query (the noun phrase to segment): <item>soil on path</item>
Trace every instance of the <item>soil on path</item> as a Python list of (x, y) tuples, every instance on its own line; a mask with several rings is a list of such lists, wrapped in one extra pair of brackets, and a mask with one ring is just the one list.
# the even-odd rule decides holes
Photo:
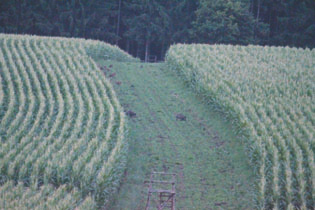
[[(116, 75), (110, 78), (121, 103), (128, 115), (128, 123), (129, 153), (127, 169), (119, 192), (109, 209), (144, 209), (147, 193), (147, 188), (144, 181), (149, 179), (151, 170), (173, 172), (177, 173), (176, 198), (176, 209), (254, 209), (253, 197), (254, 177), (248, 162), (246, 153), (241, 141), (234, 133), (231, 124), (219, 113), (212, 111), (210, 106), (204, 103), (190, 88), (186, 87), (182, 80), (166, 70), (164, 64), (123, 63), (106, 61), (98, 61), (100, 66), (113, 66), (106, 71), (106, 75)], [(183, 120), (179, 120), (178, 116), (184, 116)]]

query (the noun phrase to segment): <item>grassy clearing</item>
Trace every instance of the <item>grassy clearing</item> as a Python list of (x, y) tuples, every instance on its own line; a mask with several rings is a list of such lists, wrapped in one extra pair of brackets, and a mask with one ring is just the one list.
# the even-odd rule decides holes
[[(230, 123), (225, 120), (221, 114), (212, 111), (193, 91), (186, 87), (182, 80), (164, 69), (164, 64), (123, 63), (99, 61), (99, 65), (108, 67), (113, 65), (110, 71), (106, 71), (108, 75), (112, 75), (111, 81), (122, 105), (126, 111), (132, 110), (137, 116), (128, 120), (129, 133), (128, 138), (129, 143), (128, 166), (120, 191), (110, 209), (144, 209), (147, 189), (143, 181), (147, 179), (151, 170), (163, 170), (177, 173), (177, 209), (253, 209), (253, 200), (252, 193), (254, 178), (248, 164), (246, 152), (240, 141), (233, 133), (233, 128)], [(179, 112), (187, 117), (187, 121), (176, 121), (176, 116)]]

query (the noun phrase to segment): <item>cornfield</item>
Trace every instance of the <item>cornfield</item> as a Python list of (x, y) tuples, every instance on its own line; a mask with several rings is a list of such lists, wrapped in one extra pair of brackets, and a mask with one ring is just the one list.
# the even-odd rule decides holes
[[(1, 142), (0, 153), (0, 161), (1, 205), (3, 205), (10, 193), (20, 197), (16, 201), (12, 200), (12, 205), (18, 209), (28, 197), (39, 198), (38, 202), (42, 202), (51, 200), (42, 197), (40, 191), (45, 191), (53, 200), (59, 196), (63, 197), (56, 205), (85, 204), (80, 201), (87, 197), (92, 206), (95, 202), (99, 205), (107, 204), (117, 189), (126, 161), (127, 143), (124, 137), (125, 116), (110, 83), (104, 76), (94, 61), (89, 55), (93, 51), (109, 59), (125, 60), (129, 61), (134, 59), (117, 48), (101, 42), (88, 40), (26, 36), (6, 35), (0, 34), (0, 138)], [(39, 203), (33, 202), (39, 209), (46, 203)], [(25, 190), (29, 192), (22, 196), (18, 194)], [(6, 194), (4, 188), (12, 189)], [(14, 187), (12, 183), (20, 183)], [(79, 193), (81, 198), (76, 198)], [(34, 205), (30, 201), (29, 205)]]
[(190, 45), (180, 44), (171, 47), (166, 57), (166, 62), (170, 70), (177, 72), (190, 85), (231, 120), (246, 143), (250, 159), (258, 178), (256, 199), (258, 209), (313, 209), (315, 205), (315, 166), (314, 162), (315, 140), (315, 50), (290, 48), (286, 47), (233, 46), (229, 45), (206, 45), (194, 44)]
[(37, 189), (34, 186), (30, 187), (25, 187), (23, 183), (19, 182), (16, 186), (11, 180), (0, 187), (0, 203), (1, 209), (10, 209), (27, 210), (32, 209), (36, 210), (49, 209), (65, 209), (89, 210), (93, 210), (97, 207), (94, 201), (91, 197), (88, 197), (83, 200), (82, 199), (79, 191), (75, 190), (69, 192), (66, 185), (62, 185), (57, 189), (50, 185), (44, 185)]

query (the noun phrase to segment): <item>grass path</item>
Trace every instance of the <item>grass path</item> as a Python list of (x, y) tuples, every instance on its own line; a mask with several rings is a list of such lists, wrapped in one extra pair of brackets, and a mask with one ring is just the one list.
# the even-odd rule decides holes
[[(247, 160), (247, 156), (240, 142), (233, 133), (233, 129), (230, 123), (225, 121), (219, 113), (211, 111), (208, 105), (204, 104), (200, 98), (177, 77), (166, 71), (163, 64), (124, 63), (99, 61), (100, 66), (113, 66), (110, 71), (106, 71), (107, 76), (114, 73), (111, 78), (113, 84), (121, 103), (126, 111), (131, 110), (136, 113), (136, 117), (128, 120), (130, 148), (128, 166), (122, 185), (116, 199), (109, 209), (144, 209), (147, 192), (147, 188), (143, 181), (149, 179), (150, 170), (174, 172), (178, 174), (176, 188), (177, 192), (176, 199), (176, 209), (253, 209), (253, 188), (254, 178)], [(176, 121), (176, 114), (182, 114), (187, 117), (187, 121)]]

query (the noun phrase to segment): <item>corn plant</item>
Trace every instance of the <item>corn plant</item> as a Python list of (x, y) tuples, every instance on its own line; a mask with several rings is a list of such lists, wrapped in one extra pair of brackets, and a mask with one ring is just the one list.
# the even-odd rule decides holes
[(166, 63), (170, 69), (178, 73), (199, 93), (208, 99), (216, 109), (221, 111), (235, 123), (240, 135), (247, 140), (251, 162), (260, 180), (257, 184), (257, 208), (262, 209), (312, 209), (315, 204), (315, 196), (314, 192), (315, 186), (314, 169), (315, 135), (315, 85), (315, 50), (279, 47), (241, 46), (223, 45), (179, 44), (171, 47), (166, 56)]

